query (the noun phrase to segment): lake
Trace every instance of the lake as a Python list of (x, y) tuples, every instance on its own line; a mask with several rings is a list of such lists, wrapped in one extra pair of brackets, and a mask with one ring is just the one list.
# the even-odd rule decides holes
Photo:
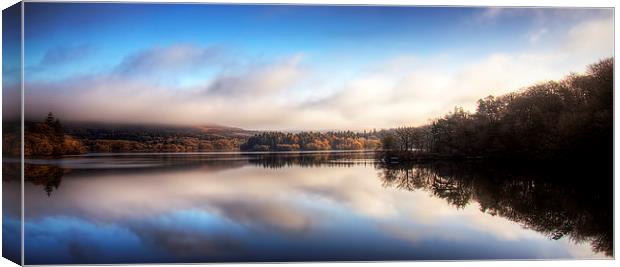
[[(582, 259), (613, 257), (613, 178), (611, 171), (579, 166), (540, 168), (527, 165), (498, 166), (471, 162), (438, 162), (431, 164), (385, 164), (376, 160), (373, 152), (344, 152), (340, 153), (264, 153), (126, 154), (100, 154), (66, 157), (55, 160), (29, 160), (26, 166), (25, 203), (25, 264), (165, 263), (170, 262), (327, 261), (513, 259)], [(18, 222), (18, 211), (5, 211), (5, 228)], [(16, 182), (4, 179), (5, 188)]]

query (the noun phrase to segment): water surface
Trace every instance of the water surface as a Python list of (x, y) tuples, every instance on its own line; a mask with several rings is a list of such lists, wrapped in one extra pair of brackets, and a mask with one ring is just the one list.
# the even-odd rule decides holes
[[(613, 257), (612, 180), (595, 170), (579, 171), (527, 171), (528, 167), (503, 169), (472, 163), (451, 163), (386, 165), (376, 161), (372, 152), (347, 152), (342, 153), (268, 154), (187, 154), (89, 155), (50, 160), (30, 160), (26, 167), (25, 204), (25, 263), (30, 264), (186, 262), (276, 261), (460, 260), (465, 259), (560, 259)], [(610, 183), (591, 183), (596, 179)]]

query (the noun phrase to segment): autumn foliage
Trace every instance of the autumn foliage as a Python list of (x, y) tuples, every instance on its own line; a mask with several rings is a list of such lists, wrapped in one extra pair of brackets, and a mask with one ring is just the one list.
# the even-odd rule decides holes
[(343, 131), (339, 132), (328, 132), (324, 133), (318, 132), (305, 132), (295, 133), (273, 132), (267, 132), (261, 133), (249, 138), (247, 142), (241, 145), (241, 150), (248, 151), (292, 151), (305, 150), (309, 151), (326, 150), (354, 150), (375, 149), (380, 147), (380, 142), (376, 134), (368, 133), (357, 133), (350, 131)]
[(25, 128), (24, 141), (24, 154), (26, 157), (37, 156), (57, 156), (71, 154), (81, 154), (86, 152), (87, 150), (81, 142), (72, 137), (65, 134), (62, 126), (59, 120), (55, 118), (50, 112), (43, 122), (28, 123)]

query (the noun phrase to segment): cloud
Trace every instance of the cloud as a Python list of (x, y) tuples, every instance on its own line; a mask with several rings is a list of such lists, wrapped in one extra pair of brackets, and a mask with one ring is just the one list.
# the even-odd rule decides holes
[(595, 19), (599, 17), (611, 15), (612, 10), (608, 8), (542, 8), (520, 7), (491, 7), (483, 9), (474, 16), (474, 21), (480, 24), (492, 24), (503, 20), (524, 19), (537, 25), (541, 26), (554, 23), (569, 24), (579, 23), (581, 21)]
[[(537, 22), (544, 21), (547, 17), (552, 17), (557, 10), (556, 9), (534, 8), (512, 7), (490, 7), (484, 9), (479, 13), (475, 17), (474, 21), (480, 24), (495, 24), (500, 21), (504, 20), (508, 20), (518, 18), (525, 18), (529, 20), (533, 20)], [(557, 13), (562, 13), (562, 15), (568, 13), (565, 9)]]
[(219, 213), (233, 220), (237, 223), (243, 224), (250, 227), (269, 228), (281, 231), (292, 232), (304, 232), (311, 228), (312, 220), (301, 212), (290, 206), (271, 200), (267, 201), (258, 199), (259, 200), (238, 199), (240, 200), (228, 200), (220, 202), (216, 202), (215, 207), (217, 207)]
[[(286, 240), (286, 244), (308, 243), (317, 238), (323, 241), (346, 240), (358, 238), (360, 232), (369, 237), (386, 237), (426, 246), (424, 242), (463, 243), (488, 238), (499, 245), (514, 241), (543, 242), (551, 245), (546, 237), (499, 216), (482, 213), (474, 202), (458, 211), (444, 199), (438, 198), (423, 190), (408, 191), (384, 186), (372, 166), (356, 166), (344, 168), (285, 168), (276, 170), (249, 166), (227, 169), (211, 169), (208, 160), (202, 168), (177, 168), (173, 166), (140, 169), (140, 171), (102, 172), (82, 171), (78, 168), (66, 173), (59, 188), (49, 198), (39, 185), (25, 184), (25, 216), (29, 243), (58, 241), (56, 248), (71, 245), (72, 237), (85, 235), (81, 240), (89, 241), (86, 252), (102, 248), (114, 248), (111, 244), (127, 242), (114, 239), (115, 234), (131, 239), (130, 244), (143, 248), (154, 248), (182, 258), (189, 258), (193, 255), (225, 256), (231, 252), (254, 252), (265, 243), (276, 244), (278, 240)], [(590, 250), (587, 244), (565, 243), (554, 248), (562, 250)], [(42, 248), (50, 243), (41, 243)]]
[[(457, 105), (473, 111), (477, 100), (488, 95), (500, 95), (538, 82), (561, 78), (571, 72), (584, 70), (585, 66), (605, 57), (613, 56), (613, 16), (605, 15), (581, 21), (562, 31), (542, 26), (531, 31), (530, 39), (536, 44), (518, 51), (490, 51), (485, 55), (474, 59), (456, 54), (444, 54), (428, 56), (405, 54), (376, 61), (371, 65), (359, 66), (344, 78), (338, 70), (332, 72), (321, 69), (322, 64), (337, 64), (337, 62), (321, 62), (301, 52), (275, 58), (235, 56), (219, 48), (182, 44), (145, 49), (127, 56), (108, 72), (70, 77), (58, 81), (26, 80), (26, 116), (30, 119), (37, 119), (52, 111), (64, 120), (182, 124), (219, 124), (255, 129), (310, 130), (387, 128), (402, 125), (418, 125), (449, 112)], [(192, 83), (181, 83), (182, 79), (190, 79)], [(61, 58), (62, 53), (49, 58)]]
[[(281, 105), (276, 103), (278, 96), (288, 93), (302, 76), (303, 69), (300, 65), (302, 57), (298, 55), (236, 68), (232, 71), (222, 72), (210, 78), (205, 77), (201, 84), (189, 86), (163, 82), (153, 73), (163, 73), (170, 75), (207, 64), (213, 64), (220, 68), (227, 64), (214, 59), (212, 63), (203, 63), (212, 58), (217, 58), (210, 49), (196, 49), (183, 46), (172, 46), (166, 49), (152, 49), (127, 57), (109, 73), (75, 76), (58, 81), (31, 80), (26, 82), (26, 118), (37, 119), (51, 110), (64, 120), (151, 123), (243, 125), (247, 127), (260, 127), (260, 123), (277, 122), (277, 114), (287, 107), (284, 98)], [(255, 117), (247, 117), (247, 111), (255, 112)], [(238, 101), (248, 101), (239, 105)]]
[[(605, 57), (613, 56), (613, 20), (609, 17), (584, 21), (571, 28), (562, 36), (552, 42), (549, 48), (530, 51), (508, 53), (504, 52), (491, 53), (480, 59), (462, 63), (463, 59), (448, 56), (412, 59), (410, 55), (386, 61), (383, 68), (375, 68), (361, 74), (350, 80), (338, 90), (320, 100), (311, 102), (308, 109), (332, 118), (325, 127), (357, 128), (371, 125), (371, 127), (393, 127), (397, 125), (418, 125), (426, 123), (428, 119), (440, 116), (450, 111), (457, 105), (474, 112), (477, 99), (490, 95), (502, 95), (542, 81), (560, 79), (571, 72), (583, 71), (587, 65)], [(541, 34), (546, 30), (540, 29)]]
[(471, 109), (476, 100), (490, 94), (502, 94), (541, 80), (560, 77), (555, 70), (550, 72), (546, 67), (532, 67), (533, 60), (530, 56), (524, 55), (493, 54), (482, 60), (468, 64), (455, 71), (446, 71), (450, 66), (443, 67), (439, 66), (434, 68), (424, 67), (417, 68), (405, 74), (395, 75), (391, 73), (366, 73), (351, 81), (340, 90), (318, 102), (314, 102), (312, 107), (315, 111), (322, 111), (325, 115), (330, 114), (332, 119), (340, 119), (327, 127), (355, 128), (360, 126), (381, 127), (392, 127), (396, 125), (417, 125), (426, 123), (429, 118), (433, 118), (452, 110), (454, 106), (460, 105)]
[(39, 63), (39, 67), (53, 67), (54, 65), (71, 63), (77, 60), (82, 60), (94, 51), (91, 45), (84, 44), (82, 45), (63, 47), (55, 47), (47, 51)]
[(266, 95), (272, 95), (292, 87), (301, 76), (302, 70), (298, 67), (303, 58), (302, 54), (293, 56), (273, 63), (253, 66), (241, 73), (237, 73), (230, 75), (223, 75), (219, 77), (209, 85), (206, 93), (210, 95), (214, 95), (232, 97), (252, 97)]
[(538, 43), (541, 38), (546, 34), (548, 33), (548, 32), (547, 28), (542, 28), (530, 34), (528, 39), (530, 43), (530, 44), (534, 44)]
[(579, 54), (588, 53), (592, 56), (599, 56), (597, 57), (613, 55), (614, 43), (614, 20), (613, 16), (587, 21), (579, 24), (569, 30), (565, 49), (570, 53), (577, 53)]
[(216, 65), (220, 65), (226, 60), (224, 51), (216, 47), (201, 47), (189, 44), (175, 44), (164, 47), (155, 47), (137, 52), (127, 56), (116, 66), (112, 72), (119, 75), (132, 78), (139, 76), (153, 77), (151, 75), (172, 75), (181, 73), (194, 71), (198, 68), (203, 68)]
[[(59, 46), (48, 49), (39, 61), (32, 64), (24, 66), (24, 75), (30, 79), (63, 79), (67, 77), (61, 75), (62, 70), (76, 68), (80, 71), (86, 71), (78, 67), (76, 67), (88, 61), (95, 51), (95, 47), (88, 44), (80, 44), (82, 45), (68, 46)], [(18, 74), (20, 70), (15, 70), (13, 74)]]
[(483, 10), (478, 17), (477, 17), (479, 21), (484, 21), (493, 20), (497, 18), (501, 17), (501, 15), (506, 13), (506, 11), (511, 9), (509, 9), (500, 7), (490, 7)]
[(131, 232), (138, 236), (142, 242), (173, 255), (173, 259), (192, 259), (197, 255), (207, 256), (236, 255), (247, 252), (242, 243), (243, 237), (236, 233), (239, 228), (225, 220), (217, 218), (206, 212), (198, 210), (190, 210), (156, 216), (151, 220), (146, 221), (142, 220), (132, 221), (125, 224)]

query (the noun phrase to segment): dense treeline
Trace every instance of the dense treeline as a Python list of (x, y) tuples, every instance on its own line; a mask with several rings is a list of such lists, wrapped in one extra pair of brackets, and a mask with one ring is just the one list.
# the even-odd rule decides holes
[(27, 157), (54, 156), (73, 154), (111, 152), (197, 152), (220, 151), (286, 151), (309, 150), (351, 150), (374, 149), (381, 146), (376, 132), (370, 133), (357, 133), (350, 131), (321, 133), (317, 132), (286, 133), (276, 132), (267, 132), (251, 136), (251, 132), (235, 128), (168, 127), (112, 126), (100, 126), (76, 125), (64, 126), (50, 113), (44, 122), (27, 122), (25, 153)]
[(68, 133), (83, 142), (90, 152), (190, 152), (213, 151), (231, 151), (238, 150), (240, 144), (244, 142), (251, 133), (237, 128), (215, 127), (188, 127), (142, 126), (113, 125), (109, 126), (96, 125), (92, 126), (88, 125), (76, 125), (68, 129)]
[(374, 149), (380, 147), (380, 142), (375, 133), (358, 133), (350, 131), (342, 131), (338, 132), (305, 132), (295, 133), (273, 132), (266, 132), (254, 135), (247, 140), (247, 142), (241, 145), (240, 149), (246, 151), (278, 151), (319, 150), (351, 150)]
[(71, 136), (65, 134), (62, 124), (58, 119), (54, 117), (50, 112), (43, 122), (30, 122), (25, 125), (24, 142), (24, 156), (28, 157), (35, 156), (55, 156), (71, 154), (78, 154), (85, 153), (86, 149), (82, 144), (82, 143)]
[(88, 147), (88, 151), (93, 152), (196, 152), (219, 151), (232, 151), (237, 150), (241, 141), (237, 139), (221, 138), (213, 140), (202, 140), (198, 138), (186, 137), (169, 137), (161, 140), (149, 141), (113, 140), (105, 139), (88, 140), (84, 140), (84, 144)]
[(613, 58), (608, 58), (589, 66), (584, 75), (572, 74), (560, 81), (551, 81), (535, 85), (516, 92), (497, 97), (490, 96), (479, 100), (476, 112), (470, 113), (458, 107), (452, 112), (421, 127), (405, 127), (393, 129), (382, 136), (382, 144), (385, 149), (395, 151), (408, 151), (408, 154), (423, 153), (432, 153), (444, 155), (505, 158), (525, 158), (533, 160), (544, 160), (570, 158), (581, 155), (611, 160), (613, 151)]
[[(55, 157), (63, 155), (79, 154), (97, 152), (190, 152), (213, 151), (233, 151), (238, 150), (241, 143), (245, 142), (250, 133), (241, 129), (220, 127), (171, 127), (115, 126), (62, 125), (50, 112), (43, 122), (26, 122), (25, 129), (25, 144), (24, 151), (26, 157)], [(10, 152), (19, 153), (19, 146), (7, 146), (2, 148), (4, 153)], [(17, 140), (11, 143), (19, 144), (18, 140), (19, 136), (15, 134), (3, 134), (5, 140)]]
[[(552, 81), (535, 85), (516, 92), (497, 97), (489, 96), (478, 101), (477, 111), (471, 113), (457, 107), (454, 111), (425, 125), (417, 127), (407, 127), (360, 133), (350, 131), (330, 132), (302, 132), (298, 133), (266, 132), (257, 134), (237, 128), (215, 127), (107, 127), (87, 127), (83, 125), (65, 127), (51, 114), (42, 122), (30, 122), (26, 123), (25, 156), (53, 156), (91, 152), (190, 152), (213, 151), (292, 151), (315, 150), (357, 150), (382, 148), (386, 151), (404, 157), (416, 158), (423, 154), (430, 158), (443, 157), (525, 158), (533, 160), (543, 160), (569, 158), (584, 155), (593, 160), (597, 158), (610, 159), (613, 152), (612, 142), (613, 122), (613, 58), (608, 58), (590, 66), (584, 75), (572, 74), (560, 81)], [(19, 146), (4, 146), (3, 153), (19, 153)], [(9, 144), (18, 137), (4, 133), (3, 137)]]

